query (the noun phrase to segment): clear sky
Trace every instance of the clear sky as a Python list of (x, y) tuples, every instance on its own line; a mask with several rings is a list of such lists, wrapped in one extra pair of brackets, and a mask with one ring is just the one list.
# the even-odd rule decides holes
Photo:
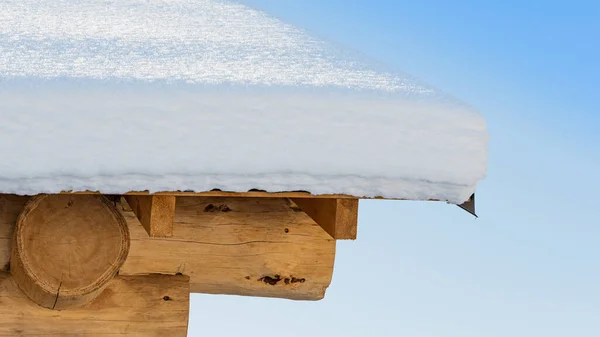
[(360, 201), (358, 241), (338, 243), (335, 272), (332, 283), (323, 302), (305, 302), (224, 296), (192, 295), (189, 336), (358, 336), (463, 337), (600, 336), (600, 3), (593, 1), (506, 1), (246, 0), (247, 5), (260, 9), (333, 42), (346, 46), (411, 74), (476, 106), (486, 117), (491, 135), (488, 177), (478, 186), (478, 220), (453, 206), (440, 203), (389, 201)]

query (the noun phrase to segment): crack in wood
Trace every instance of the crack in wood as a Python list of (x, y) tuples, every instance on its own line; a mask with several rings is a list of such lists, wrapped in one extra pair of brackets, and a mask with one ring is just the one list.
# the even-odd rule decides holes
[(57, 291), (56, 297), (54, 303), (52, 307), (52, 309), (55, 309), (60, 293), (60, 290), (62, 286), (63, 281), (61, 280), (58, 288)]
[[(254, 241), (250, 241), (238, 243), (219, 243), (205, 242), (189, 240), (166, 238), (165, 241), (169, 241), (186, 243), (190, 243), (203, 245), (224, 246), (241, 246), (249, 244), (259, 243), (272, 244), (288, 244), (294, 242), (276, 241), (260, 241), (262, 240)], [(143, 239), (131, 238), (131, 241), (146, 241)]]

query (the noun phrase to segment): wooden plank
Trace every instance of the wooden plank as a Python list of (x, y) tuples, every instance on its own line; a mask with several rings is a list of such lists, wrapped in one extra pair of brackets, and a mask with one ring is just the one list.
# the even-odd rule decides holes
[(189, 304), (189, 285), (187, 276), (176, 276), (154, 275), (133, 277), (129, 276), (115, 278), (98, 298), (85, 308), (60, 311), (46, 309), (29, 300), (20, 290), (9, 273), (0, 272), (0, 336), (112, 336), (154, 336), (158, 337), (169, 336), (187, 336)]
[(190, 276), (191, 292), (285, 298), (297, 300), (315, 300), (322, 299), (332, 277), (335, 255), (335, 241), (325, 231), (303, 212), (296, 211), (288, 199), (221, 198), (199, 197), (182, 197), (177, 200), (173, 238), (149, 238), (133, 213), (124, 209), (123, 213), (130, 226), (131, 245), (129, 256), (120, 271), (120, 275), (138, 275), (148, 273), (171, 274), (181, 273)]
[(344, 240), (344, 239), (355, 240), (357, 236), (358, 212), (358, 207), (359, 203), (358, 199), (319, 199), (295, 198), (292, 201), (305, 212), (328, 233), (330, 234), (332, 238)]
[(176, 201), (176, 197), (167, 195), (145, 196), (140, 196), (130, 195), (125, 197), (125, 199), (144, 227), (149, 236), (154, 237), (171, 237), (173, 232), (173, 225)]

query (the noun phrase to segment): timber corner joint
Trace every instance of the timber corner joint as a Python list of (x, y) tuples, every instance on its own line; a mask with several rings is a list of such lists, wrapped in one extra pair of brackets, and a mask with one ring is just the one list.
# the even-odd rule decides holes
[[(335, 255), (335, 239), (356, 239), (358, 199), (300, 198), (274, 197), (145, 195), (106, 196), (92, 193), (44, 195), (30, 197), (0, 194), (0, 277), (0, 300), (9, 295), (11, 308), (0, 306), (0, 316), (28, 315), (29, 318), (49, 323), (41, 332), (55, 333), (62, 331), (58, 320), (87, 322), (75, 326), (75, 333), (105, 334), (120, 324), (108, 327), (101, 321), (118, 317), (129, 317), (127, 301), (136, 302), (135, 311), (154, 323), (143, 327), (139, 322), (133, 325), (151, 335), (158, 335), (166, 326), (170, 326), (169, 335), (186, 336), (190, 292), (283, 298), (295, 300), (318, 300), (323, 298), (332, 277)], [(28, 331), (22, 322), (13, 329)]]

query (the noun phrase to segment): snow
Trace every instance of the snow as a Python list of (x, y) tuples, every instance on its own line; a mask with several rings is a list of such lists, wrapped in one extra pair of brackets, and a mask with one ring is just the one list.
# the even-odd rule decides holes
[(322, 41), (265, 14), (233, 2), (213, 0), (83, 1), (0, 0), (0, 193), (35, 194), (74, 190), (99, 190), (106, 194), (134, 191), (214, 190), (245, 191), (255, 188), (274, 192), (303, 190), (318, 194), (341, 193), (358, 196), (412, 199), (437, 199), (459, 204), (469, 198), (486, 172), (488, 135), (484, 118), (473, 108), (403, 73), (392, 71)]

